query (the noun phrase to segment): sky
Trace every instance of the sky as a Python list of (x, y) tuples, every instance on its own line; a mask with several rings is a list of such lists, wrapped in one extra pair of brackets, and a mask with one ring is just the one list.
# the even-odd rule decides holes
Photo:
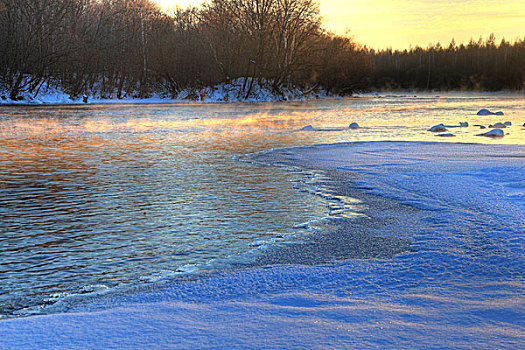
[[(338, 34), (347, 34), (354, 37), (356, 41), (371, 48), (380, 49), (391, 47), (395, 49), (404, 49), (417, 46), (426, 47), (431, 43), (439, 42), (447, 47), (453, 37), (457, 43), (468, 43), (472, 37), (476, 42), (481, 35), (485, 39), (493, 32), (498, 42), (503, 38), (512, 42), (517, 38), (525, 38), (525, 0), (510, 0), (506, 1), (496, 0), (375, 0), (320, 0), (320, 9), (324, 19), (324, 26), (329, 30)], [(154, 0), (166, 8), (170, 4), (177, 4), (182, 7), (201, 4), (203, 0)]]

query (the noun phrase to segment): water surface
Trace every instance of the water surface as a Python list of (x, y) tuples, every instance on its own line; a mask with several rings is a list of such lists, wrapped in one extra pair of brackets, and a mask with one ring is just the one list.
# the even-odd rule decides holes
[[(330, 209), (322, 198), (295, 190), (293, 183), (307, 174), (270, 167), (262, 167), (236, 160), (241, 155), (277, 148), (320, 143), (383, 140), (415, 140), (525, 144), (524, 115), (524, 99), (522, 95), (429, 94), (417, 95), (373, 95), (350, 99), (279, 103), (199, 105), (107, 105), (16, 107), (0, 107), (0, 315), (27, 314), (43, 311), (42, 305), (70, 294), (87, 293), (152, 281), (161, 277), (207, 269), (221, 269), (237, 259), (247, 259), (267, 242), (288, 240), (304, 232), (301, 223), (331, 215)], [(485, 125), (509, 120), (513, 123), (504, 139), (488, 139), (476, 136), (482, 131), (477, 127), (449, 129), (457, 136), (452, 139), (442, 139), (425, 130), (438, 123), (456, 125), (461, 121)], [(474, 114), (481, 108), (504, 111), (504, 116), (478, 116)], [(353, 131), (346, 127), (352, 122), (358, 122), (363, 128)], [(310, 124), (314, 130), (300, 130)]]

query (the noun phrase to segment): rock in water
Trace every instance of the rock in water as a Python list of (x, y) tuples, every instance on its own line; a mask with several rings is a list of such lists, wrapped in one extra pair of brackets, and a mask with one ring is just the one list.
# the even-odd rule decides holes
[(498, 128), (500, 129), (505, 128), (508, 126), (502, 123), (497, 123), (488, 127), (493, 128)]
[(505, 124), (506, 126), (510, 126), (513, 124), (509, 121), (507, 121), (502, 124)]
[(501, 111), (496, 112), (492, 112), (487, 109), (482, 109), (477, 112), (477, 115), (503, 115), (505, 114)]
[(460, 122), (459, 125), (460, 123), (460, 127), (468, 127), (469, 126), (468, 122)]
[(478, 111), (477, 114), (478, 115), (492, 115), (492, 111), (491, 113), (490, 111), (486, 109), (482, 109)]
[(443, 137), (455, 137), (455, 135), (451, 133), (445, 133), (443, 134), (437, 134), (434, 136)]
[(358, 129), (359, 127), (359, 125), (355, 122), (354, 122), (350, 124), (349, 127), (351, 129)]
[(308, 125), (304, 127), (300, 130), (313, 130), (313, 127), (310, 125)]
[(490, 131), (485, 133), (476, 135), (477, 136), (482, 136), (495, 138), (504, 137), (504, 134), (503, 130), (499, 129), (494, 129)]
[(447, 131), (446, 127), (442, 124), (439, 124), (434, 126), (429, 129), (428, 130), (428, 131), (435, 132), (443, 132)]

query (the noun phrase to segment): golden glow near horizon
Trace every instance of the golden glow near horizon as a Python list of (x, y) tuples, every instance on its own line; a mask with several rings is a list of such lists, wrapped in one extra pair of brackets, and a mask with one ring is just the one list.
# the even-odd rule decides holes
[(170, 10), (171, 9), (178, 7), (182, 8), (186, 8), (190, 6), (198, 6), (202, 4), (205, 0), (152, 0), (157, 3), (164, 9)]
[[(403, 49), (416, 46), (426, 47), (430, 44), (439, 42), (447, 47), (453, 37), (457, 43), (468, 43), (472, 37), (476, 42), (481, 35), (485, 39), (493, 32), (498, 42), (503, 38), (512, 42), (517, 38), (525, 38), (525, 1), (521, 0), (498, 1), (494, 0), (384, 0), (319, 0), (321, 12), (324, 18), (324, 26), (329, 30), (339, 34), (347, 34), (353, 36), (357, 42), (372, 48), (379, 49), (390, 47), (394, 49)], [(168, 8), (177, 5), (184, 8), (190, 5), (196, 6), (201, 4), (204, 0), (154, 0), (164, 8)]]

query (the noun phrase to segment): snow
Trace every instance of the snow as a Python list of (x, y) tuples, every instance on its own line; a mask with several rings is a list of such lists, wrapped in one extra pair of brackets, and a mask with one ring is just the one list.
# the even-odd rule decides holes
[(496, 128), (497, 129), (493, 129), (488, 132), (476, 135), (478, 136), (482, 136), (496, 138), (500, 138), (505, 136), (505, 135), (502, 129)]
[(124, 91), (122, 99), (116, 98), (116, 93), (112, 94), (114, 98), (101, 97), (98, 93), (92, 92), (73, 98), (59, 88), (43, 85), (36, 97), (28, 93), (23, 93), (20, 100), (11, 100), (8, 93), (0, 91), (0, 104), (36, 104), (87, 104), (135, 103), (210, 103), (233, 102), (262, 102), (287, 101), (300, 101), (312, 98), (331, 98), (335, 97), (320, 89), (306, 93), (303, 93), (300, 89), (281, 87), (279, 93), (275, 92), (271, 83), (264, 80), (253, 83), (249, 94), (245, 92), (250, 85), (253, 78), (248, 78), (245, 85), (245, 78), (237, 78), (229, 82), (199, 89), (186, 89), (179, 92), (174, 96), (167, 93), (154, 93), (146, 98), (136, 98), (137, 92), (128, 94)]
[(447, 131), (447, 129), (443, 124), (439, 124), (434, 126), (429, 129), (428, 130), (428, 131), (433, 132), (443, 132)]
[[(307, 125), (300, 129), (300, 130), (304, 131), (331, 132), (344, 131), (351, 130), (355, 130), (359, 128), (359, 126), (355, 127), (350, 127), (346, 128), (342, 127), (314, 127), (311, 125)], [(352, 123), (355, 124), (357, 123)]]
[[(306, 237), (306, 242), (274, 247), (273, 255), (268, 251), (268, 262), (275, 256), (281, 264), (227, 271), (172, 283), (161, 287), (97, 298), (79, 305), (68, 313), (2, 320), (0, 326), (1, 349), (23, 349), (222, 348), (237, 349), (292, 348), (394, 348), (516, 349), (525, 347), (525, 309), (523, 305), (525, 260), (525, 146), (488, 145), (412, 142), (364, 142), (285, 149), (257, 155), (256, 161), (302, 167), (325, 172), (335, 193), (360, 198), (367, 207), (362, 217), (323, 223), (334, 228), (334, 234)], [(360, 258), (362, 246), (365, 252), (377, 250), (377, 258)], [(380, 254), (395, 246), (402, 250), (386, 256)], [(318, 255), (305, 254), (302, 261), (302, 253), (316, 250)], [(344, 254), (335, 260), (336, 253)]]
[(485, 115), (483, 116), (490, 115), (503, 115), (505, 114), (501, 111), (496, 112), (492, 112), (487, 109), (482, 109), (477, 112), (477, 115)]
[(498, 123), (493, 124), (495, 125), (490, 125), (489, 128), (500, 128), (500, 129), (508, 127), (507, 126), (507, 125), (503, 123), (498, 122)]

